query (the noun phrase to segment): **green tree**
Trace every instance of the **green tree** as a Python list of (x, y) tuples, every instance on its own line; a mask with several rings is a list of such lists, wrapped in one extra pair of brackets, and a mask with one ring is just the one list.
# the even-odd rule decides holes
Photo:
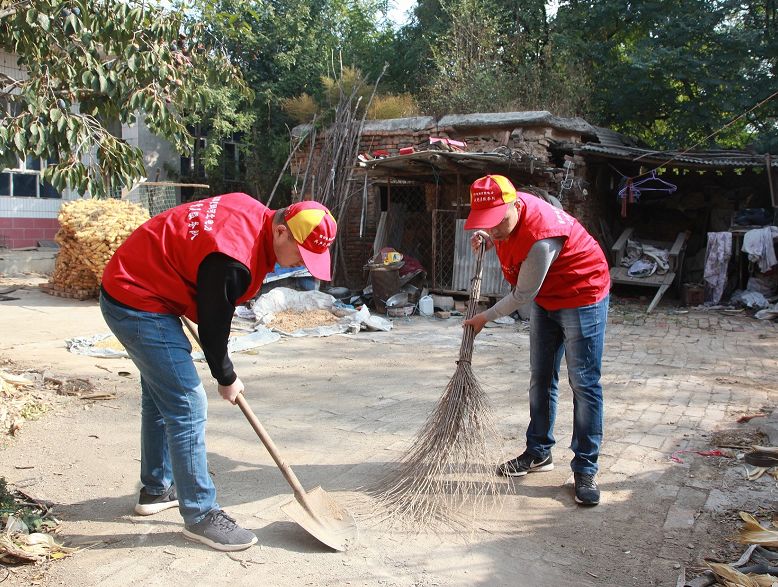
[(714, 137), (709, 136), (776, 90), (776, 68), (778, 57), (778, 39), (776, 26), (776, 4), (774, 0), (743, 2), (732, 0), (644, 0), (637, 2), (622, 0), (568, 0), (561, 5), (554, 25), (556, 41), (567, 55), (577, 55), (596, 84), (593, 99), (593, 121), (637, 136), (657, 146), (676, 148), (715, 144), (736, 147), (760, 140), (768, 143), (776, 137), (776, 100), (756, 110)]
[(427, 86), (435, 70), (432, 48), (443, 36), (450, 25), (449, 14), (442, 10), (441, 0), (418, 0), (413, 9), (413, 13), (409, 23), (401, 28), (396, 34), (392, 50), (393, 57), (390, 61), (390, 66), (385, 77), (387, 86), (396, 91), (416, 91)]
[[(179, 8), (187, 13), (191, 19), (204, 22), (210, 36), (220, 39), (232, 63), (239, 69), (255, 96), (253, 103), (246, 108), (256, 121), (241, 133), (241, 147), (245, 163), (246, 190), (258, 196), (269, 194), (288, 155), (290, 146), (289, 128), (297, 123), (282, 107), (289, 99), (306, 94), (319, 103), (325, 103), (322, 77), (338, 77), (343, 66), (358, 65), (369, 79), (375, 79), (390, 56), (393, 32), (381, 15), (386, 9), (386, 0), (261, 0), (250, 2), (239, 0), (196, 0), (192, 3), (182, 3)], [(282, 186), (288, 193), (291, 180), (285, 179)], [(209, 173), (208, 183), (214, 184), (213, 174)]]
[[(588, 100), (588, 81), (586, 75), (574, 62), (560, 59), (553, 42), (550, 19), (544, 0), (422, 0), (416, 8), (414, 20), (400, 32), (400, 38), (407, 46), (402, 54), (407, 77), (416, 81), (421, 90), (416, 98), (433, 113), (549, 109), (560, 115), (585, 114)], [(413, 78), (412, 69), (416, 69), (422, 77)]]
[(413, 88), (418, 100), (429, 113), (438, 114), (495, 111), (547, 109), (561, 115), (585, 114), (588, 102), (588, 78), (575, 61), (555, 47), (551, 33), (551, 23), (544, 0), (421, 0), (416, 7), (412, 21), (398, 32), (395, 53), (397, 57), (391, 63), (387, 76), (389, 84), (406, 79), (406, 84), (398, 89)]
[(188, 152), (192, 142), (184, 121), (185, 114), (201, 108), (207, 99), (207, 88), (227, 84), (239, 90), (245, 89), (238, 74), (196, 22), (185, 27), (179, 15), (165, 12), (153, 3), (133, 0), (9, 0), (0, 3), (0, 47), (16, 56), (27, 77), (0, 76), (1, 92), (9, 112), (0, 122), (0, 155), (7, 166), (30, 154), (58, 162), (47, 169), (43, 177), (58, 189), (68, 187), (97, 196), (109, 194), (141, 177), (145, 171), (141, 152), (106, 130), (114, 121), (132, 125), (140, 112), (146, 124), (155, 133), (170, 140), (181, 152)]

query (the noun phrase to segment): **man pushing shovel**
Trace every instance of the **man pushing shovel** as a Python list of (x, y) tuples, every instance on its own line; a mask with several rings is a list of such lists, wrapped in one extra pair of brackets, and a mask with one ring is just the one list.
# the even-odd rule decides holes
[(256, 536), (236, 523), (216, 502), (216, 491), (208, 471), (205, 438), (208, 398), (191, 357), (192, 345), (182, 329), (181, 315), (197, 323), (203, 351), (222, 398), (233, 403), (245, 387), (235, 372), (226, 348), (235, 307), (253, 298), (276, 263), (284, 267), (305, 265), (314, 277), (327, 281), (332, 279), (329, 248), (336, 236), (336, 222), (328, 209), (315, 201), (303, 201), (275, 212), (246, 194), (232, 193), (176, 206), (144, 223), (120, 246), (104, 270), (100, 299), (101, 310), (110, 329), (125, 348), (141, 374), (141, 491), (134, 511), (140, 515), (150, 515), (177, 506), (184, 520), (184, 536), (222, 551), (243, 550), (257, 542)]
[(530, 421), (526, 434), (526, 449), (522, 454), (498, 467), (498, 474), (515, 477), (553, 469), (551, 450), (555, 443), (553, 432), (557, 406), (559, 373), (562, 355), (565, 355), (573, 398), (574, 423), (571, 447), (575, 455), (571, 463), (575, 484), (575, 499), (579, 504), (592, 506), (599, 503), (600, 491), (595, 481), (603, 429), (603, 401), (600, 374), (609, 299), (610, 280), (608, 264), (598, 243), (572, 216), (532, 195), (519, 192), (505, 176), (491, 175), (476, 180), (471, 187), (471, 211), (465, 224), (465, 229), (480, 229), (470, 239), (475, 251), (484, 240), (487, 248), (495, 248), (506, 280), (513, 286), (512, 292), (488, 309), (465, 321), (478, 334), (487, 322), (509, 314), (532, 301), (530, 323)]

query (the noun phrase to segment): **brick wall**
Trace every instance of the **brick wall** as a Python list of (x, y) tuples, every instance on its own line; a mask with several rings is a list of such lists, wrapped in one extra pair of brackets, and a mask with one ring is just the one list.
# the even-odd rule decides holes
[(55, 235), (59, 228), (59, 224), (57, 218), (0, 218), (0, 247), (12, 248), (35, 247), (40, 240), (53, 240)]
[(364, 287), (367, 281), (368, 273), (362, 269), (372, 255), (372, 249), (380, 214), (380, 198), (377, 193), (377, 188), (371, 188), (365, 212), (365, 225), (361, 238), (359, 233), (362, 210), (362, 198), (351, 198), (338, 218), (339, 248), (336, 268), (335, 283), (353, 289), (360, 289)]

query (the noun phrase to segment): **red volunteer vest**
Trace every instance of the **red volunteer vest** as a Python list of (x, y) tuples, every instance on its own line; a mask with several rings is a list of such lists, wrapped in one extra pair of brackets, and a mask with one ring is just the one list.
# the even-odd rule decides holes
[(117, 250), (103, 271), (102, 284), (108, 294), (121, 303), (142, 311), (184, 315), (197, 323), (196, 286), (198, 268), (206, 256), (216, 252), (224, 254), (246, 265), (251, 273), (251, 282), (245, 294), (236, 301), (240, 304), (250, 300), (259, 290), (266, 274), (274, 269), (275, 257), (272, 245), (272, 220), (275, 212), (245, 193), (232, 193), (180, 205), (154, 217), (135, 230)]
[(554, 237), (564, 237), (565, 241), (558, 257), (552, 264), (534, 301), (544, 309), (553, 310), (586, 306), (602, 300), (608, 293), (610, 286), (609, 267), (601, 248), (597, 242), (577, 220), (562, 210), (534, 196), (519, 192), (517, 197), (521, 203), (518, 224), (507, 240), (494, 244), (505, 278), (512, 286), (516, 285), (520, 268), (533, 244), (539, 240)]

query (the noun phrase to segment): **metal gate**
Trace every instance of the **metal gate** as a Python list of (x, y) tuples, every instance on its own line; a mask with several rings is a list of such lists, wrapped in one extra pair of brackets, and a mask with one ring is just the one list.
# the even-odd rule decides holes
[(456, 225), (458, 214), (456, 210), (434, 209), (432, 215), (433, 263), (432, 288), (438, 290), (446, 290), (453, 291), (454, 246), (456, 234)]
[(389, 189), (381, 185), (382, 209), (387, 211), (383, 239), (383, 246), (391, 247), (402, 253), (408, 262), (412, 258), (417, 260), (429, 276), (433, 268), (431, 230), (432, 214), (426, 208), (424, 193), (424, 187), (416, 184), (404, 185), (398, 185), (393, 183)]
[[(432, 288), (443, 291), (460, 292), (469, 292), (471, 279), (475, 270), (476, 258), (470, 247), (470, 232), (464, 229), (465, 219), (460, 219), (456, 210), (435, 209), (433, 213), (433, 245), (434, 257)], [(483, 297), (502, 297), (510, 291), (510, 286), (503, 276), (498, 258), (493, 252), (487, 252), (484, 258), (481, 291)]]

